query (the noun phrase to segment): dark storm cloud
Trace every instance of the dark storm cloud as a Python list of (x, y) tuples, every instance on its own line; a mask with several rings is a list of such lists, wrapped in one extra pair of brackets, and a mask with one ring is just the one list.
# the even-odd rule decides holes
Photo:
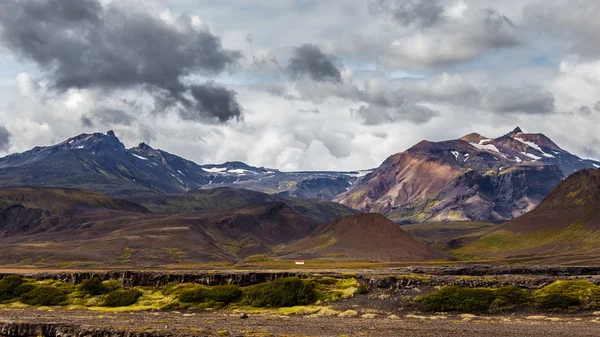
[(443, 15), (445, 10), (444, 6), (440, 4), (440, 0), (375, 0), (369, 4), (370, 11), (375, 14), (383, 14), (390, 15), (393, 20), (404, 26), (413, 26), (421, 28), (431, 27), (444, 19)]
[(484, 93), (482, 100), (482, 106), (493, 112), (506, 113), (544, 114), (551, 114), (555, 112), (555, 99), (553, 94), (538, 86), (528, 85), (524, 85), (519, 87), (498, 87)]
[(89, 127), (93, 126), (95, 123), (93, 122), (99, 122), (103, 125), (123, 125), (130, 126), (134, 120), (134, 118), (123, 111), (118, 109), (108, 108), (102, 108), (95, 109), (89, 113), (81, 117), (82, 125)]
[(340, 71), (336, 66), (332, 58), (324, 54), (318, 46), (306, 44), (295, 49), (287, 67), (288, 72), (297, 78), (307, 76), (316, 81), (325, 82), (341, 82), (341, 75)]
[(3, 125), (0, 125), (0, 150), (3, 151), (8, 151), (10, 147), (10, 143), (11, 141), (12, 135), (8, 129)]
[[(223, 122), (233, 118), (239, 119), (242, 115), (242, 111), (240, 106), (235, 99), (235, 92), (222, 87), (215, 86), (211, 84), (191, 86), (191, 94), (194, 99), (187, 103), (193, 105), (194, 111), (198, 111), (205, 115)], [(183, 117), (189, 119), (195, 119), (195, 115), (182, 114)]]
[[(182, 81), (184, 77), (194, 74), (210, 76), (218, 74), (236, 65), (241, 56), (239, 52), (224, 49), (219, 38), (206, 31), (199, 31), (192, 24), (191, 17), (184, 15), (178, 18), (176, 24), (170, 24), (145, 12), (120, 4), (115, 4), (104, 7), (96, 0), (5, 0), (0, 3), (0, 36), (3, 44), (15, 53), (36, 63), (46, 70), (50, 81), (55, 88), (61, 90), (72, 88), (100, 88), (108, 90), (140, 86), (162, 96), (163, 100), (188, 107), (201, 107), (200, 111), (186, 111), (188, 118), (200, 120), (215, 116), (222, 122), (239, 116), (237, 109), (230, 115), (223, 115), (227, 110), (211, 111), (212, 106), (199, 101), (190, 103), (184, 98), (190, 95), (193, 88)], [(205, 87), (217, 93), (222, 93), (211, 84), (206, 83)], [(218, 99), (225, 97), (235, 100), (236, 95), (221, 95)], [(227, 105), (237, 105), (237, 101), (231, 101)]]

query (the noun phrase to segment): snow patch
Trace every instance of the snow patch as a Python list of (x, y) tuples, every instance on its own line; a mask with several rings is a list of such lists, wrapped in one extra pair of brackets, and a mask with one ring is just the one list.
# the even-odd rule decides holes
[(184, 176), (186, 175), (184, 174), (179, 170), (177, 170), (177, 172)]
[(459, 152), (455, 151), (450, 151), (454, 156), (456, 160), (458, 160)]
[(526, 156), (535, 160), (535, 161), (543, 159), (541, 158), (543, 157), (539, 157), (535, 155), (523, 152), (520, 153)]
[(540, 146), (533, 142), (526, 141), (522, 139), (516, 137), (512, 139), (514, 139), (528, 146), (533, 148), (541, 153), (542, 153), (543, 156), (549, 158), (554, 158), (556, 157), (551, 154), (545, 153), (541, 148)]
[(137, 154), (132, 154), (133, 156), (139, 159), (144, 160), (148, 160), (148, 159), (142, 156), (136, 155)]
[(591, 164), (596, 168), (600, 168), (600, 165), (595, 164)]
[(522, 161), (522, 159), (518, 157), (515, 157), (515, 161), (516, 159), (517, 163), (521, 163)]
[(68, 144), (72, 144), (76, 141), (75, 140), (71, 140), (71, 142), (70, 140)]
[(83, 146), (78, 146), (77, 149), (82, 149), (85, 147)]
[(215, 167), (213, 168), (203, 168), (203, 170), (204, 170), (211, 173), (222, 173), (228, 169), (224, 167)]
[(491, 139), (482, 139), (484, 140), (480, 140), (478, 144), (479, 145), (484, 145), (486, 143), (491, 141)]
[(468, 143), (471, 145), (476, 148), (480, 150), (496, 152), (496, 153), (500, 153), (499, 149), (494, 145), (492, 144), (485, 144), (487, 145), (472, 143)]
[(228, 173), (241, 174), (245, 174), (250, 173), (257, 174), (254, 172), (242, 169), (232, 169), (234, 170), (229, 170)]

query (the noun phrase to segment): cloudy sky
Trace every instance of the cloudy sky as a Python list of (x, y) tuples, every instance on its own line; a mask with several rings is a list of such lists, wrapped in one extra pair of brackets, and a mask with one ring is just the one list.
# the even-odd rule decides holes
[(0, 5), (0, 154), (24, 151), (38, 145), (53, 144), (80, 133), (103, 132), (113, 129), (127, 147), (142, 142), (204, 164), (235, 160), (283, 170), (345, 170), (377, 167), (384, 159), (424, 139), (435, 141), (456, 138), (474, 131), (493, 138), (520, 126), (527, 132), (543, 132), (568, 151), (587, 158), (600, 159), (600, 3), (596, 0), (307, 0), (1, 0)]

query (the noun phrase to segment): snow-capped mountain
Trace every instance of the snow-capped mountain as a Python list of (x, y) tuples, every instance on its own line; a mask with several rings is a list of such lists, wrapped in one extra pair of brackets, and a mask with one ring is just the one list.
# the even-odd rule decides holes
[(543, 134), (524, 133), (519, 127), (511, 132), (497, 138), (490, 138), (474, 133), (455, 140), (436, 142), (423, 141), (403, 152), (391, 156), (379, 167), (348, 191), (341, 194), (335, 200), (359, 210), (382, 212), (396, 221), (411, 222), (460, 220), (497, 220), (512, 219), (532, 209), (563, 179), (572, 173), (585, 168), (600, 168), (600, 162), (580, 158), (564, 150)]
[(273, 169), (253, 167), (240, 162), (229, 162), (222, 164), (199, 165), (193, 162), (161, 150), (155, 149), (144, 143), (127, 150), (113, 132), (109, 130), (107, 134), (98, 133), (81, 135), (70, 138), (56, 145), (40, 147), (21, 153), (13, 154), (0, 159), (0, 186), (40, 186), (69, 187), (87, 189), (118, 197), (130, 197), (161, 193), (179, 193), (203, 188), (226, 187), (234, 187), (308, 198), (331, 199), (351, 187), (358, 177), (365, 174), (358, 172), (283, 172)]

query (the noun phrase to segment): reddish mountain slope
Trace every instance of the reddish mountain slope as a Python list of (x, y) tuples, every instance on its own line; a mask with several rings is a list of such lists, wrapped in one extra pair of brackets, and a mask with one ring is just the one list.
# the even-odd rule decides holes
[(469, 134), (459, 139), (441, 142), (422, 141), (406, 151), (391, 156), (378, 168), (349, 190), (338, 196), (335, 200), (350, 207), (364, 211), (381, 212), (393, 220), (403, 222), (427, 222), (461, 220), (505, 220), (517, 217), (531, 210), (565, 177), (575, 171), (586, 168), (600, 167), (600, 163), (581, 159), (563, 150), (543, 134), (525, 134), (518, 128), (504, 136), (494, 139), (487, 138), (478, 134)]

